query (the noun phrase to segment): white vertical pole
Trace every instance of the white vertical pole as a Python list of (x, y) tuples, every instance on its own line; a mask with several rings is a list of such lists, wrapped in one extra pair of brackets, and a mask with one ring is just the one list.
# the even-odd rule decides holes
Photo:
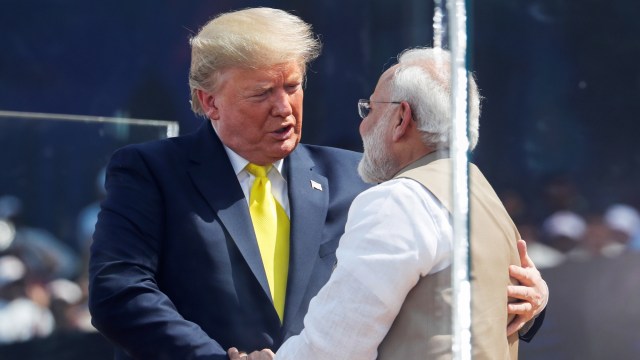
[(468, 130), (468, 75), (466, 63), (467, 42), (466, 21), (467, 21), (465, 0), (447, 0), (449, 38), (451, 55), (452, 111), (452, 130), (451, 153), (453, 165), (453, 229), (454, 241), (452, 271), (453, 303), (453, 340), (452, 344), (453, 358), (457, 360), (464, 360), (471, 359), (472, 350), (471, 337), (471, 295), (470, 272), (469, 219), (469, 190), (468, 151), (469, 147)]
[(445, 20), (446, 8), (445, 0), (434, 0), (433, 32), (433, 48), (447, 48), (447, 24)]

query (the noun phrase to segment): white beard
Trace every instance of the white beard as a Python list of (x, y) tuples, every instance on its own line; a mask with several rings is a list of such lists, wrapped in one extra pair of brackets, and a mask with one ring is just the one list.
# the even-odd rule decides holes
[(364, 182), (376, 184), (389, 180), (396, 174), (396, 167), (387, 150), (384, 145), (383, 138), (385, 130), (385, 121), (379, 121), (369, 135), (363, 136), (363, 142), (364, 154), (358, 166), (358, 173)]

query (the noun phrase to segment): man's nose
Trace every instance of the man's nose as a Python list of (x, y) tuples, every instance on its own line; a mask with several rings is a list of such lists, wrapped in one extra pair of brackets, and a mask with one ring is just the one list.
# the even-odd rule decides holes
[(281, 90), (277, 91), (273, 94), (274, 100), (273, 98), (272, 116), (287, 117), (292, 114), (291, 100), (290, 97), (292, 96), (285, 91), (281, 89)]

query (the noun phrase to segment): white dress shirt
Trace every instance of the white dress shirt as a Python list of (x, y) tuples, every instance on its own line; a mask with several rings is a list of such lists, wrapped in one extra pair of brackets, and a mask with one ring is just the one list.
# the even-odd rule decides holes
[(301, 334), (290, 338), (281, 346), (276, 355), (276, 360), (299, 359), (356, 360), (377, 358), (377, 348), (387, 333), (400, 309), (407, 294), (417, 283), (422, 276), (440, 271), (450, 265), (452, 246), (452, 228), (448, 212), (430, 192), (416, 181), (402, 178), (388, 181), (365, 191), (356, 198), (350, 208), (345, 232), (341, 239), (337, 253), (337, 265), (329, 281), (312, 301), (304, 321), (305, 327)]
[[(283, 172), (283, 168), (284, 158), (275, 162), (267, 174), (271, 184), (273, 196), (284, 209), (288, 217), (290, 218), (290, 209), (287, 188), (287, 184)], [(249, 161), (245, 159), (226, 146), (223, 146), (229, 158), (245, 196), (247, 203), (249, 203), (251, 188), (255, 179), (254, 175), (248, 172), (245, 168)]]

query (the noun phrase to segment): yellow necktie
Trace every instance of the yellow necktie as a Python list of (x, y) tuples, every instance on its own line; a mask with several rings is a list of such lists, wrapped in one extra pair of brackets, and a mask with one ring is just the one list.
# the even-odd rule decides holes
[(271, 184), (266, 174), (270, 168), (249, 163), (246, 167), (247, 171), (256, 177), (252, 186), (249, 201), (249, 208), (261, 255), (274, 305), (281, 322), (283, 321), (285, 298), (286, 294), (289, 258), (289, 240), (290, 224), (287, 214), (274, 197), (271, 190)]

